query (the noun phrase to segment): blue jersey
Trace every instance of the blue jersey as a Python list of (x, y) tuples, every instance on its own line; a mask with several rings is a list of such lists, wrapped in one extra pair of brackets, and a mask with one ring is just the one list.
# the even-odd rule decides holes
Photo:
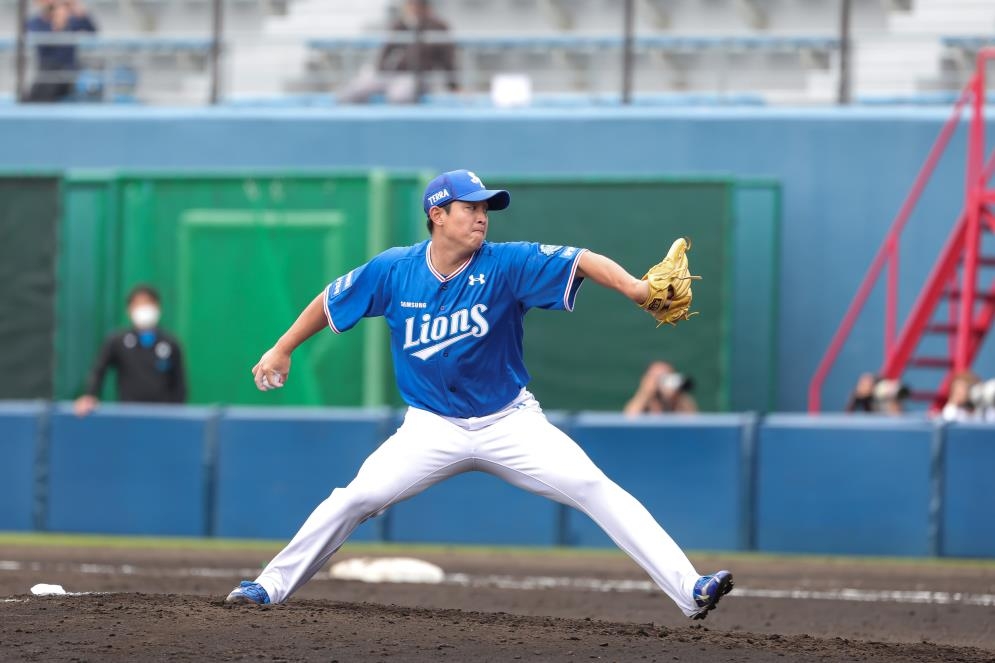
[(396, 379), (402, 397), (409, 405), (445, 416), (464, 418), (484, 416), (498, 411), (515, 398), (530, 379), (523, 360), (523, 318), (530, 308), (572, 310), (576, 294), (584, 278), (576, 276), (578, 260), (584, 249), (529, 243), (484, 243), (464, 265), (446, 277), (436, 272), (428, 258), (430, 239), (414, 246), (389, 249), (328, 285), (325, 294), (325, 311), (330, 328), (338, 334), (351, 328), (363, 317), (384, 316), (389, 327)]

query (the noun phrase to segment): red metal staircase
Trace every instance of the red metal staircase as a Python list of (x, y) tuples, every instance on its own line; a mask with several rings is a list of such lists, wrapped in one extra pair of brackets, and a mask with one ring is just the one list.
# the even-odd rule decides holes
[[(989, 60), (995, 60), (995, 48), (986, 48), (978, 52), (976, 71), (956, 102), (953, 112), (933, 146), (910, 192), (872, 263), (818, 367), (809, 385), (809, 412), (820, 412), (822, 386), (884, 267), (888, 266), (886, 291), (884, 358), (879, 374), (885, 378), (900, 379), (909, 367), (939, 371), (939, 378), (931, 389), (913, 389), (911, 398), (929, 402), (933, 411), (942, 407), (954, 375), (970, 368), (995, 318), (995, 278), (983, 278), (982, 268), (995, 267), (995, 255), (981, 255), (983, 233), (995, 233), (995, 190), (989, 186), (995, 167), (995, 151), (985, 159), (985, 68)], [(899, 239), (923, 190), (959, 123), (963, 110), (970, 101), (972, 112), (968, 141), (968, 157), (964, 205), (953, 230), (900, 332), (896, 335), (898, 288)], [(923, 356), (915, 354), (923, 340), (931, 335), (947, 338), (946, 352), (940, 356)]]

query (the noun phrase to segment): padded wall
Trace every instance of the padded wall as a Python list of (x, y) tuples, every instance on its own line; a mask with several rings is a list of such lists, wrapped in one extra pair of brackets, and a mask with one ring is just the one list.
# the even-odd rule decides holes
[[(995, 499), (988, 477), (994, 456), (995, 427), (988, 425), (944, 425), (925, 420), (850, 416), (771, 416), (758, 423), (753, 417), (736, 415), (661, 416), (630, 420), (617, 415), (588, 413), (575, 416), (552, 415), (552, 422), (566, 430), (608, 476), (641, 502), (682, 547), (691, 550), (752, 550), (792, 553), (994, 557), (995, 548), (990, 521)], [(397, 427), (396, 413), (387, 410), (219, 409), (167, 406), (105, 405), (85, 419), (74, 417), (68, 404), (57, 405), (50, 415), (47, 403), (0, 403), (0, 451), (6, 459), (0, 491), (0, 528), (123, 534), (247, 537), (286, 540), (334, 488), (349, 483), (366, 457)], [(580, 512), (510, 486), (490, 476), (472, 473), (440, 483), (358, 528), (353, 539), (414, 542), (613, 546), (597, 525)]]
[[(337, 488), (347, 485), (355, 475), (363, 461), (386, 437), (388, 428), (386, 414), (382, 412), (277, 408), (262, 410), (235, 408), (227, 411), (218, 428), (216, 477), (217, 485), (214, 513), (214, 534), (224, 537), (287, 538), (293, 535), (311, 512)], [(374, 520), (360, 526), (351, 537), (355, 540), (379, 540), (383, 521)]]
[(103, 405), (99, 416), (76, 417), (68, 406), (61, 407), (52, 415), (49, 448), (49, 469), (46, 529), (50, 531), (158, 535), (199, 536), (207, 534), (207, 480), (205, 442), (210, 412), (202, 408), (185, 408), (173, 406), (127, 406)]
[(3, 479), (0, 483), (0, 530), (32, 530), (35, 525), (37, 459), (40, 445), (44, 443), (42, 429), (46, 405), (41, 402), (9, 402), (0, 402), (0, 455)]
[[(643, 504), (658, 522), (682, 547), (700, 550), (734, 550), (746, 548), (748, 534), (743, 527), (744, 501), (748, 495), (743, 472), (744, 438), (752, 418), (738, 415), (691, 416), (656, 416), (632, 419), (618, 415), (582, 414), (572, 424), (571, 432), (593, 461), (613, 480)], [(590, 518), (571, 509), (567, 516), (568, 543), (584, 546), (612, 545), (609, 539)]]
[(930, 421), (870, 416), (811, 417), (798, 415), (775, 415), (767, 418), (759, 432), (757, 459), (756, 541), (758, 549), (778, 552), (900, 555), (921, 556), (934, 552), (936, 520), (932, 507), (936, 429)]
[(995, 557), (995, 482), (991, 479), (995, 468), (995, 426), (982, 424), (953, 424), (946, 428), (942, 484), (943, 494), (943, 521), (941, 551), (944, 555), (966, 557)]

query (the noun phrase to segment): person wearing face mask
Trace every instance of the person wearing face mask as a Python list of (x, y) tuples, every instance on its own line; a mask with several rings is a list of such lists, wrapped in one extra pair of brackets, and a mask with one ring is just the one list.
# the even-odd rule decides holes
[(133, 288), (127, 297), (127, 306), (131, 327), (113, 333), (105, 340), (87, 381), (86, 392), (75, 401), (74, 408), (77, 415), (85, 416), (97, 407), (104, 377), (108, 368), (113, 367), (116, 371), (118, 399), (123, 402), (168, 403), (182, 403), (186, 401), (187, 389), (180, 345), (175, 338), (158, 327), (160, 315), (160, 297), (155, 289), (145, 284)]

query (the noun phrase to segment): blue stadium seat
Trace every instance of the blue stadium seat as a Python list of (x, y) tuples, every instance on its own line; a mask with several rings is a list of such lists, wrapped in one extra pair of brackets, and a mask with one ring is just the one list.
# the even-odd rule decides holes
[(384, 41), (381, 37), (361, 36), (349, 37), (332, 37), (316, 39), (311, 39), (306, 42), (309, 49), (321, 51), (330, 52), (345, 50), (361, 50), (365, 51), (378, 49), (383, 45)]
[(140, 37), (95, 37), (82, 40), (78, 46), (82, 53), (99, 54), (114, 52), (133, 54), (141, 53), (162, 54), (170, 54), (189, 53), (205, 55), (210, 52), (212, 41), (207, 38), (144, 36)]
[[(690, 52), (712, 50), (748, 50), (771, 51), (832, 50), (839, 47), (839, 38), (815, 36), (676, 36), (664, 34), (636, 35), (633, 46), (641, 50), (656, 50)], [(591, 51), (621, 49), (624, 40), (618, 35), (583, 35), (553, 33), (538, 35), (505, 35), (485, 36), (453, 35), (452, 42), (462, 49), (494, 51), (519, 50), (568, 50)], [(381, 47), (385, 40), (380, 37), (341, 37), (314, 39), (308, 41), (308, 48), (320, 51), (359, 50), (373, 50)]]
[(333, 107), (337, 102), (335, 95), (327, 93), (304, 93), (300, 94), (287, 94), (276, 97), (272, 96), (260, 97), (234, 97), (226, 98), (221, 101), (222, 105), (234, 108), (290, 108), (313, 107)]
[(949, 36), (941, 38), (941, 43), (948, 48), (954, 48), (969, 51), (976, 51), (987, 46), (995, 46), (995, 37), (986, 35), (968, 36)]
[[(630, 104), (641, 107), (680, 106), (765, 106), (766, 101), (761, 94), (741, 93), (634, 93)], [(614, 107), (621, 106), (621, 99), (619, 93), (538, 93), (533, 95), (531, 108), (569, 108)], [(487, 93), (469, 94), (432, 93), (421, 96), (421, 103), (435, 107), (448, 108), (489, 108), (493, 105), (490, 97)]]
[[(878, 95), (859, 95), (855, 100), (857, 104), (871, 106), (892, 106), (896, 105), (917, 106), (950, 106), (954, 104), (960, 95), (960, 91), (929, 91), (906, 94)], [(988, 92), (985, 99), (989, 103), (995, 103), (995, 92)]]

